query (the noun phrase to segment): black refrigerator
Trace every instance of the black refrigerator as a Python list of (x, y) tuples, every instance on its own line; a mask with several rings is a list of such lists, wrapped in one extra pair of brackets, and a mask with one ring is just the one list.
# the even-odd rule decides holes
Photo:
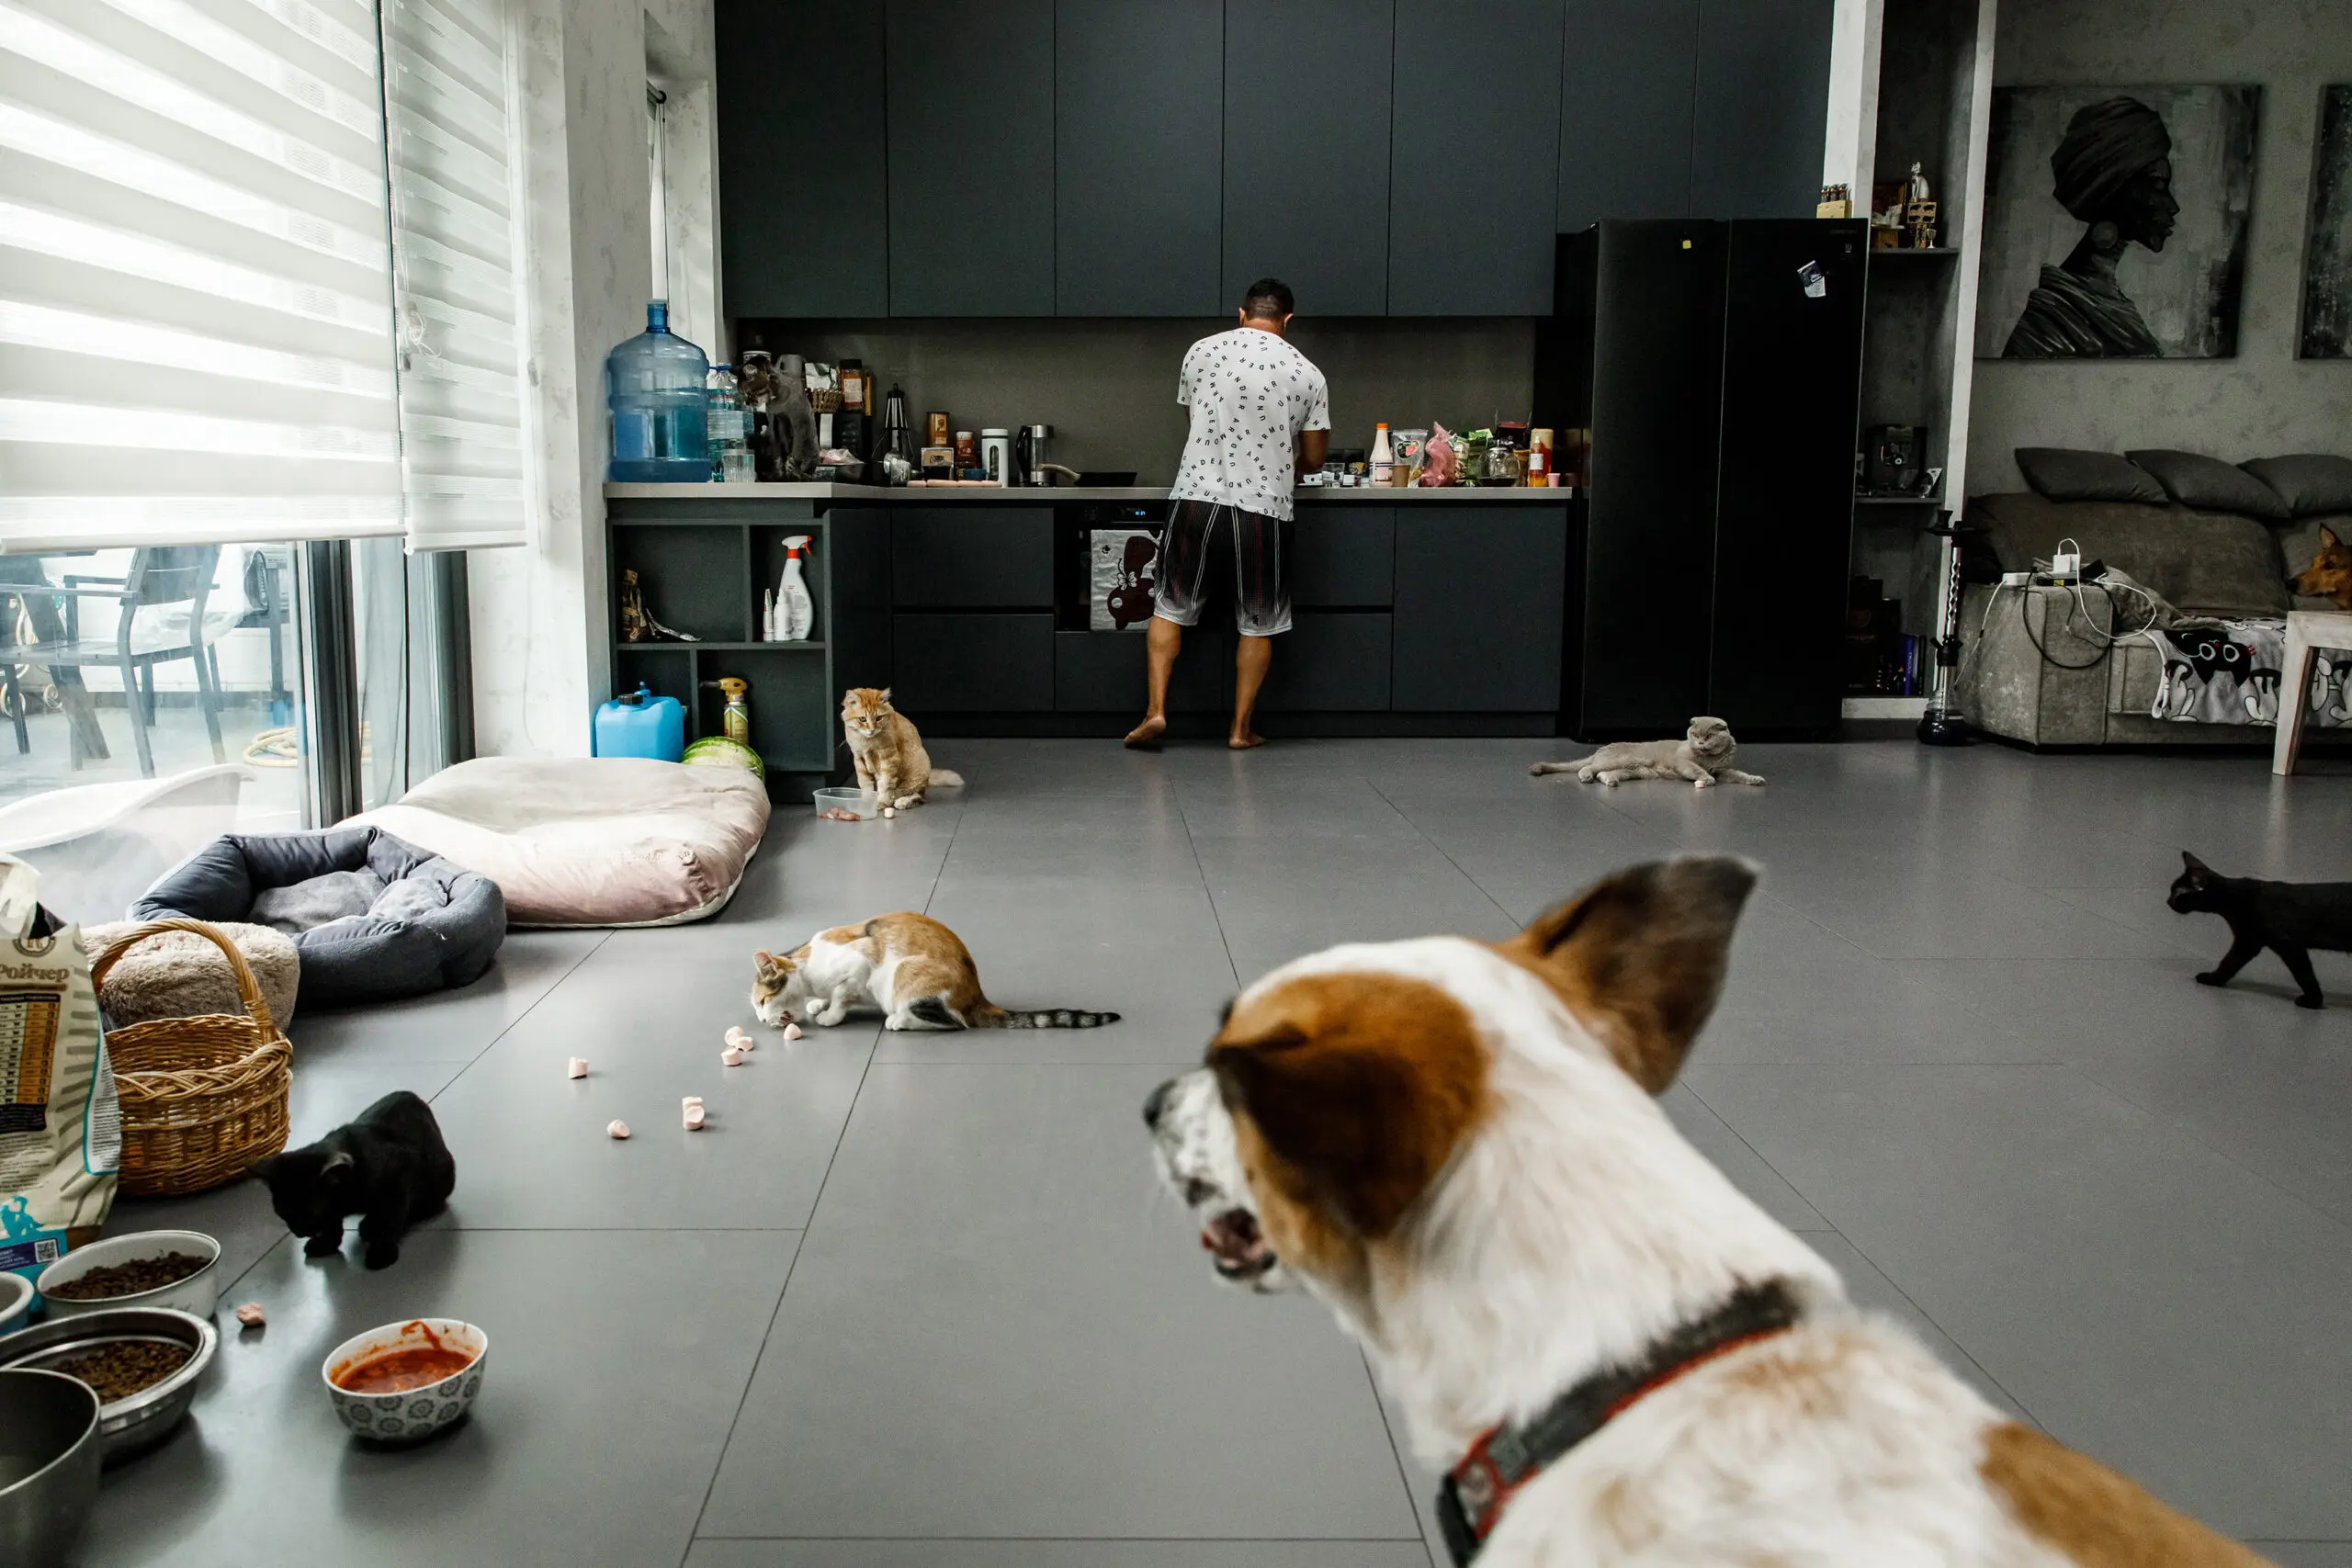
[(1827, 734), (1838, 723), (1864, 306), (1867, 223), (1860, 220), (1612, 220), (1557, 241), (1555, 314), (1539, 331), (1534, 423), (1553, 429), (1582, 489), (1568, 586), (1561, 727), (1585, 739), (1676, 737), (1695, 714), (1721, 716), (1742, 739)]

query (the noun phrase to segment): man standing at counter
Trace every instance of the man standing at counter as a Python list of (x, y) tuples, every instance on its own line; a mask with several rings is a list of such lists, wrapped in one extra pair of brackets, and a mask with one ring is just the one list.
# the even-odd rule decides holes
[(1196, 625), (1207, 594), (1214, 546), (1229, 539), (1234, 565), (1235, 616), (1239, 637), (1236, 663), (1235, 708), (1227, 746), (1239, 751), (1264, 744), (1253, 727), (1255, 703), (1271, 661), (1271, 639), (1291, 627), (1291, 597), (1283, 569), (1298, 466), (1317, 470), (1325, 460), (1329, 423), (1328, 387), (1323, 374), (1284, 338), (1295, 302), (1289, 288), (1270, 276), (1251, 285), (1238, 311), (1238, 327), (1198, 341), (1188, 350), (1181, 368), (1177, 401), (1190, 409), (1190, 428), (1155, 566), (1156, 598), (1148, 630), (1148, 682), (1147, 716), (1124, 739), (1131, 749), (1156, 750), (1167, 728), (1165, 695), (1185, 627)]

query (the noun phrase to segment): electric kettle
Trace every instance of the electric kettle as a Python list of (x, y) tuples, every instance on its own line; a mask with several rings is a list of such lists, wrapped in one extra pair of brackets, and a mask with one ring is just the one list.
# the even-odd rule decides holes
[(1053, 430), (1049, 424), (1035, 423), (1020, 426), (1013, 434), (1013, 476), (1006, 482), (1043, 488), (1051, 481), (1044, 471), (1046, 462), (1046, 443), (1052, 437)]

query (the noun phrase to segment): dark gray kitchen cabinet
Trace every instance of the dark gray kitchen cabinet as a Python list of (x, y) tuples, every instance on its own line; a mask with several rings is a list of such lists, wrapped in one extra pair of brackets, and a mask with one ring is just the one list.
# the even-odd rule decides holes
[(1553, 206), (1541, 194), (1555, 187), (1560, 142), (1562, 5), (1559, 0), (1394, 0), (1396, 32), (1386, 310), (1393, 316), (1534, 316), (1551, 312), (1555, 225)]
[(1567, 527), (1566, 508), (1529, 503), (1476, 505), (1429, 503), (1396, 508), (1396, 601), (1392, 643), (1392, 706), (1400, 712), (1526, 713), (1556, 709), (1559, 694)]
[(1324, 317), (1385, 314), (1394, 13), (1389, 0), (1226, 0), (1224, 38), (1222, 310), (1239, 306), (1241, 291), (1258, 276), (1275, 276), (1292, 286), (1300, 311)]
[(893, 616), (894, 670), (893, 702), (919, 721), (930, 713), (1049, 713), (1054, 707), (1054, 634), (1052, 615), (953, 614), (899, 614)]
[[(887, 186), (881, 130), (884, 123), (884, 26), (880, 7), (809, 0), (717, 0), (715, 11), (718, 171), (725, 302), (730, 314), (741, 317), (877, 317), (888, 310)], [(811, 157), (822, 148), (823, 197), (812, 198)], [(811, 142), (812, 105), (831, 132)]]
[(1223, 0), (1057, 0), (1055, 22), (1055, 288), (1057, 312), (1072, 316), (1209, 316), (1220, 313), (1221, 186)]
[[(1115, 713), (1140, 716), (1146, 704), (1148, 682), (1146, 637), (1142, 632), (1056, 631), (1054, 709), (1066, 713)], [(1169, 686), (1168, 709), (1176, 713), (1230, 712), (1233, 693), (1235, 634), (1229, 622), (1188, 630)]]
[[(1574, 233), (1605, 219), (1679, 218), (1691, 214), (1691, 172), (1700, 0), (1567, 0), (1557, 168), (1557, 230)], [(1826, 84), (1815, 105), (1817, 121), (1826, 103)]]
[(1277, 639), (1261, 705), (1269, 712), (1385, 712), (1391, 705), (1391, 615), (1380, 613), (1338, 613), (1305, 611), (1295, 614), (1293, 630)]
[[(1055, 310), (1054, 0), (888, 0), (886, 40), (889, 314), (895, 316), (990, 317), (1048, 316)], [(818, 92), (790, 108), (804, 130), (830, 119), (827, 96)], [(826, 135), (804, 141), (804, 161), (824, 157), (835, 138)], [(803, 207), (821, 185), (803, 166)]]
[(1834, 0), (1700, 0), (1691, 185), (1693, 215), (1719, 219), (1813, 216), (1821, 184)]
[(1394, 599), (1395, 506), (1312, 503), (1299, 506), (1289, 532), (1290, 556), (1286, 564), (1295, 604), (1309, 608), (1388, 606)]
[(933, 608), (1050, 609), (1056, 600), (1052, 554), (1053, 510), (1047, 507), (986, 507), (939, 503), (891, 507), (891, 590), (897, 605)]

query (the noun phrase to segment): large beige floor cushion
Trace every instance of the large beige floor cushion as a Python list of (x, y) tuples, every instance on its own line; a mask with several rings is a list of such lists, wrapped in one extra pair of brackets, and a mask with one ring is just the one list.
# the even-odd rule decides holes
[(544, 928), (681, 924), (714, 914), (726, 905), (764, 832), (770, 807), (763, 782), (733, 768), (696, 767), (648, 760), (490, 758), (462, 762), (431, 777), (397, 802), (350, 820), (374, 825), (490, 877), (502, 890), (512, 924)]

